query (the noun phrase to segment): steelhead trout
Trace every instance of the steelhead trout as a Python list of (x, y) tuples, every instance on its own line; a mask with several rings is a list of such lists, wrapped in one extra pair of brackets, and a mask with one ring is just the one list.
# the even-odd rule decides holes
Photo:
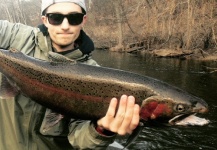
[(120, 70), (82, 64), (58, 54), (51, 52), (49, 54), (52, 59), (51, 61), (44, 61), (30, 57), (16, 50), (6, 50), (0, 49), (0, 70), (19, 90), (23, 94), (27, 96), (36, 102), (44, 106), (69, 117), (81, 119), (95, 120), (105, 116), (110, 102), (111, 98), (115, 97), (119, 99), (123, 94), (132, 95), (135, 97), (137, 103), (141, 106), (140, 115), (141, 121), (145, 121), (157, 119), (169, 121), (171, 119), (179, 115), (189, 115), (195, 113), (204, 113), (208, 111), (208, 106), (205, 101), (186, 92), (180, 89), (158, 80), (148, 77)]

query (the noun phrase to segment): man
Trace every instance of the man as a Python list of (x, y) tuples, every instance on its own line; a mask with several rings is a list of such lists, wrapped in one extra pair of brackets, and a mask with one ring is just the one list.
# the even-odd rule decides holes
[[(117, 105), (117, 98), (112, 98), (106, 116), (100, 119), (96, 122), (62, 118), (62, 120), (51, 126), (47, 127), (47, 123), (49, 122), (49, 115), (51, 114), (60, 115), (38, 104), (21, 94), (19, 94), (10, 99), (0, 98), (0, 150), (37, 150), (74, 149), (105, 149), (108, 145), (114, 141), (116, 134), (123, 135), (130, 133), (135, 129), (139, 122), (139, 106), (135, 102), (135, 97), (123, 95), (120, 100), (120, 104)], [(69, 58), (91, 65), (98, 65), (89, 55), (94, 48), (92, 41), (85, 33), (82, 28), (87, 19), (86, 13), (86, 9), (84, 0), (42, 0), (42, 20), (44, 25), (39, 26), (39, 28), (35, 28), (21, 24), (13, 24), (6, 21), (0, 21), (0, 47), (4, 49), (14, 48), (28, 55), (39, 59), (48, 60), (48, 52), (51, 51), (64, 55)], [(1, 75), (0, 81), (3, 83), (3, 78)], [(115, 111), (117, 106), (118, 109), (117, 114)]]

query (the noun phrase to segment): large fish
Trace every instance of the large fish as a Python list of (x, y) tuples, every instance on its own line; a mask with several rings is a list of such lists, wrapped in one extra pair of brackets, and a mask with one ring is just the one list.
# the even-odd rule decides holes
[[(51, 61), (45, 61), (36, 59), (28, 56), (16, 50), (6, 50), (0, 49), (0, 71), (18, 88), (20, 92), (29, 97), (33, 100), (44, 106), (62, 114), (74, 118), (95, 120), (105, 116), (107, 110), (110, 102), (111, 98), (115, 97), (119, 99), (123, 94), (132, 95), (135, 97), (137, 103), (141, 106), (140, 115), (141, 121), (156, 120), (160, 119), (161, 120), (167, 121), (177, 116), (184, 115), (186, 116), (195, 113), (204, 113), (208, 111), (208, 106), (205, 101), (186, 92), (163, 82), (146, 76), (143, 76), (128, 72), (109, 68), (93, 66), (82, 64), (58, 54), (50, 52)], [(174, 123), (172, 120), (170, 123)]]
[(97, 119), (102, 117), (106, 114), (111, 98), (115, 97), (119, 98), (123, 94), (135, 96), (136, 101), (141, 107), (140, 115), (142, 120), (145, 120), (159, 118), (172, 118), (181, 114), (204, 113), (208, 111), (208, 106), (205, 101), (197, 97), (191, 95), (180, 89), (167, 84), (163, 82), (146, 76), (142, 76), (128, 72), (119, 70), (76, 63), (77, 62), (55, 53), (50, 52), (51, 62), (36, 59), (28, 56), (16, 50), (6, 50), (0, 49), (0, 71), (12, 82), (13, 82), (20, 92), (29, 97), (33, 100), (49, 108), (66, 115), (74, 118), (87, 119)]

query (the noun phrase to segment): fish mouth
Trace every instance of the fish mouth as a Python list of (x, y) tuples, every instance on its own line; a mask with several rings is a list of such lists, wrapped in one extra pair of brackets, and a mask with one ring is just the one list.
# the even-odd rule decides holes
[(197, 113), (194, 113), (190, 114), (184, 114), (178, 115), (173, 118), (169, 120), (169, 124), (172, 125), (187, 126), (202, 126), (206, 125), (210, 123), (210, 121), (204, 118), (197, 117), (196, 114)]

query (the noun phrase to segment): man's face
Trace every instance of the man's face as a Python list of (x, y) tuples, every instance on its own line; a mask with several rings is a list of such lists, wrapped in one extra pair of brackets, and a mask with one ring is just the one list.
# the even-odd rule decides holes
[[(46, 16), (42, 16), (42, 20), (45, 25), (48, 29), (49, 34), (51, 38), (53, 46), (58, 50), (56, 51), (63, 51), (68, 50), (73, 48), (74, 44), (74, 42), (78, 37), (80, 33), (80, 31), (86, 20), (86, 16), (84, 16), (84, 18), (81, 24), (77, 25), (70, 25), (67, 18), (64, 18), (61, 24), (59, 25), (54, 25), (50, 24), (47, 17)], [(67, 14), (76, 13), (82, 13), (81, 7), (78, 5), (74, 3), (57, 3), (48, 7), (46, 14), (47, 13), (55, 13), (67, 15)]]

